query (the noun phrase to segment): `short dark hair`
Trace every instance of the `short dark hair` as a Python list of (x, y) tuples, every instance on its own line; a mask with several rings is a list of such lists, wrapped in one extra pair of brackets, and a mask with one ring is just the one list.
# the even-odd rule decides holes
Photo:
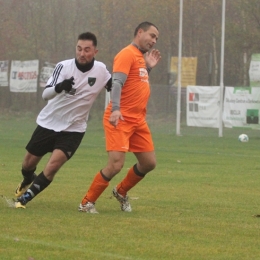
[(134, 34), (134, 36), (136, 36), (139, 29), (144, 29), (142, 30), (146, 31), (152, 26), (154, 26), (158, 31), (157, 25), (156, 27), (153, 23), (145, 21), (145, 22), (140, 23), (136, 28)]
[(96, 34), (94, 34), (90, 32), (87, 32), (83, 33), (78, 36), (78, 40), (88, 40), (92, 41), (94, 46), (96, 47), (97, 45), (97, 39), (95, 35)]

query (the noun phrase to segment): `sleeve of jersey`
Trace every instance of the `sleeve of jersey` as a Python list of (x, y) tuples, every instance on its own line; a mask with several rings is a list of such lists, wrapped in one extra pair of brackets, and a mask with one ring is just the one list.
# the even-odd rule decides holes
[(118, 53), (114, 59), (113, 68), (113, 73), (120, 72), (125, 74), (128, 75), (131, 67), (134, 62), (134, 56), (130, 49), (125, 48)]
[(59, 64), (57, 64), (54, 70), (52, 75), (47, 82), (46, 86), (42, 94), (42, 98), (46, 101), (51, 99), (55, 97), (58, 93), (55, 90), (55, 85), (63, 81), (62, 72), (63, 66), (60, 62)]

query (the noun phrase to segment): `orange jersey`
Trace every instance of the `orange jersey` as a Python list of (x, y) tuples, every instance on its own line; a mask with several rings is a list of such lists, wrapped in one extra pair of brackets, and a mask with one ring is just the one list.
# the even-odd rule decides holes
[[(146, 68), (146, 64), (142, 53), (134, 46), (130, 44), (119, 52), (115, 57), (113, 67), (113, 72), (120, 72), (126, 74), (127, 78), (125, 83), (122, 88), (120, 103), (120, 111), (124, 118), (128, 118), (141, 119), (145, 118), (147, 105), (150, 94), (150, 90), (148, 73)], [(106, 111), (111, 113), (111, 102)]]

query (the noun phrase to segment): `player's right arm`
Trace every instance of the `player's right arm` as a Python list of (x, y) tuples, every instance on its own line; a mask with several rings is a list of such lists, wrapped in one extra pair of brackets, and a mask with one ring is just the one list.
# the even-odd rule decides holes
[(113, 66), (112, 89), (111, 95), (112, 107), (112, 112), (109, 119), (110, 124), (114, 126), (118, 125), (119, 119), (124, 120), (122, 115), (120, 111), (120, 103), (122, 87), (123, 87), (127, 79), (130, 70), (135, 58), (132, 51), (127, 47), (126, 47), (117, 54), (114, 60)]
[(119, 72), (115, 72), (117, 73), (113, 73), (112, 82), (112, 90), (111, 94), (112, 112), (110, 116), (109, 121), (112, 125), (116, 126), (118, 123), (119, 119), (122, 120), (124, 120), (122, 115), (120, 111), (120, 105), (121, 93), (123, 85), (124, 85), (127, 78), (127, 75), (123, 73)]

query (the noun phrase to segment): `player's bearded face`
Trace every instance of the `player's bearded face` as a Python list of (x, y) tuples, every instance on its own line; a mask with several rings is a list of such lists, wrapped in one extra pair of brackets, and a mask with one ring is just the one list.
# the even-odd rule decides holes
[(95, 46), (94, 46), (92, 41), (88, 40), (79, 40), (76, 47), (76, 58), (78, 62), (78, 63), (83, 65), (87, 64), (91, 62), (98, 51)]

